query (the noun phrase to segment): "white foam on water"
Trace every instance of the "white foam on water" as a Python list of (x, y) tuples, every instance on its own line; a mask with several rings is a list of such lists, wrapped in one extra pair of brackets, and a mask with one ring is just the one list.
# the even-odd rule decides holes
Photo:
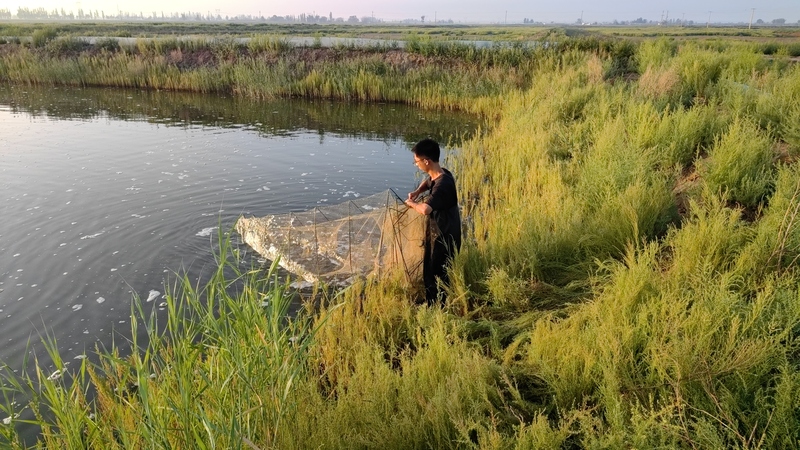
[(74, 311), (78, 311), (82, 309), (83, 305), (81, 304), (76, 304), (72, 306), (72, 310)]
[(161, 294), (159, 291), (155, 290), (150, 290), (148, 297), (146, 300), (146, 302), (150, 302), (156, 299)]
[(80, 239), (82, 240), (89, 239), (93, 239), (105, 233), (102, 231), (91, 235), (82, 236)]
[(96, 302), (99, 304), (101, 304), (105, 302), (105, 298), (101, 297), (100, 297), (96, 299)]
[(206, 237), (210, 236), (212, 232), (216, 230), (219, 227), (208, 227), (210, 228), (205, 228), (200, 231), (195, 236)]
[[(312, 287), (313, 287), (314, 284), (310, 282), (306, 281), (298, 281), (291, 283), (290, 286), (295, 289), (306, 289)], [(261, 306), (267, 306), (265, 305), (261, 304), (263, 305)]]

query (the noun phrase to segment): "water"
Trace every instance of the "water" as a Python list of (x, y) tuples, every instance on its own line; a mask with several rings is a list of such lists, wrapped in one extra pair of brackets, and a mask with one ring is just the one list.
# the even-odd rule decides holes
[(431, 136), (454, 147), (477, 127), (474, 117), (423, 111), (396, 105), (353, 105), (331, 102), (286, 101), (259, 103), (214, 96), (101, 89), (0, 87), (0, 305), (0, 360), (17, 369), (26, 353), (37, 356), (46, 367), (49, 361), (40, 342), (45, 333), (56, 339), (63, 359), (68, 361), (92, 353), (96, 345), (124, 344), (130, 333), (131, 300), (137, 294), (147, 309), (163, 307), (164, 282), (183, 270), (197, 279), (213, 266), (213, 239), (219, 226), (228, 231), (239, 215), (259, 215), (306, 210), (318, 204), (335, 205), (352, 196), (367, 195), (391, 188), (404, 195), (420, 181), (408, 150), (420, 138)]

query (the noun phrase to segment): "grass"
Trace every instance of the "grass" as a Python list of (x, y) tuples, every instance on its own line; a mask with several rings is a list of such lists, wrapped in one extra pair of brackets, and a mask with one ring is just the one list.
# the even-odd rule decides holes
[[(60, 379), (6, 373), (3, 388), (8, 425), (0, 425), (5, 443), (23, 447), (15, 427), (18, 413), (32, 410), (43, 431), (39, 447), (110, 448), (628, 448), (795, 448), (798, 443), (800, 287), (800, 171), (797, 160), (798, 69), (786, 53), (766, 56), (750, 44), (730, 41), (658, 40), (641, 43), (578, 37), (556, 47), (494, 49), (489, 59), (461, 47), (424, 42), (403, 55), (421, 58), (418, 67), (402, 69), (375, 52), (339, 49), (346, 62), (305, 61), (278, 43), (264, 42), (255, 53), (274, 60), (275, 69), (241, 51), (216, 53), (214, 66), (189, 70), (165, 63), (173, 47), (145, 54), (124, 50), (104, 56), (78, 55), (97, 66), (44, 58), (36, 50), (16, 48), (3, 56), (3, 77), (27, 63), (39, 64), (27, 74), (60, 73), (66, 67), (87, 67), (84, 77), (137, 73), (154, 86), (160, 75), (203, 85), (206, 76), (235, 77), (238, 95), (256, 99), (279, 95), (399, 101), (431, 108), (453, 108), (482, 112), (491, 126), (467, 140), (447, 164), (456, 174), (469, 238), (452, 264), (448, 301), (442, 308), (413, 305), (410, 294), (397, 279), (365, 280), (321, 302), (291, 322), (284, 321), (284, 289), (259, 271), (230, 275), (224, 257), (212, 285), (197, 289), (183, 278), (174, 286), (166, 334), (150, 332), (150, 342), (128, 357), (101, 351), (100, 363), (65, 369)], [(12, 404), (16, 392), (36, 393), (30, 404)], [(142, 311), (136, 326), (158, 329)], [(443, 61), (460, 71), (430, 67)]]
[(403, 102), (428, 108), (461, 109), (486, 114), (491, 101), (529, 82), (525, 59), (526, 50), (501, 48), (479, 51), (465, 59), (460, 54), (427, 56), (421, 55), (410, 60), (408, 54), (396, 49), (372, 48), (288, 48), (284, 41), (274, 38), (256, 38), (245, 45), (229, 40), (183, 39), (137, 40), (136, 45), (114, 49), (106, 40), (92, 46), (79, 46), (76, 40), (61, 38), (50, 42), (42, 49), (14, 46), (1, 57), (0, 80), (13, 83), (41, 85), (104, 86), (230, 94), (257, 100), (283, 98), (320, 98), (375, 102)]
[(760, 40), (766, 45), (796, 38), (797, 27), (785, 26), (778, 27), (760, 26), (751, 28), (740, 26), (677, 26), (608, 26), (574, 27), (512, 24), (508, 25), (479, 25), (457, 24), (440, 25), (430, 24), (382, 24), (376, 25), (320, 24), (282, 24), (251, 22), (181, 22), (175, 21), (147, 22), (78, 21), (74, 22), (40, 22), (15, 20), (0, 23), (0, 35), (11, 36), (31, 36), (38, 28), (49, 27), (61, 35), (84, 36), (143, 37), (202, 35), (233, 36), (265, 35), (280, 36), (313, 36), (379, 38), (394, 40), (404, 40), (410, 37), (419, 37), (437, 40), (485, 40), (502, 42), (592, 36), (603, 38), (620, 37), (635, 39), (648, 39), (666, 37), (681, 39), (697, 39)]
[[(281, 439), (280, 430), (296, 408), (293, 385), (300, 382), (306, 367), (303, 361), (316, 332), (306, 319), (288, 319), (289, 295), (286, 286), (274, 275), (276, 263), (267, 272), (257, 269), (241, 272), (228, 238), (221, 236), (217, 271), (204, 286), (196, 286), (185, 276), (178, 276), (166, 298), (167, 323), (157, 323), (157, 317), (145, 311), (143, 302), (137, 299), (132, 306), (132, 348), (141, 350), (123, 358), (114, 350), (97, 350), (98, 363), (90, 364), (84, 358), (77, 370), (72, 371), (54, 350), (56, 343), (51, 341), (47, 347), (59, 375), (48, 375), (36, 367), (34, 373), (14, 380), (17, 387), (32, 395), (29, 405), (42, 429), (41, 445), (71, 448), (206, 448), (208, 444), (229, 448), (243, 448), (248, 441), (270, 446)], [(138, 327), (146, 327), (148, 342), (137, 342)], [(5, 433), (9, 443), (20, 446), (21, 442)], [(4, 374), (4, 379), (15, 379), (14, 374)]]

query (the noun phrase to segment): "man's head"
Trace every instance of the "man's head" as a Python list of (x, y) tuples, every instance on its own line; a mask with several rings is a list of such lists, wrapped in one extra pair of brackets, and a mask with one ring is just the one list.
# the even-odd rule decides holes
[(424, 159), (422, 158), (438, 163), (440, 156), (440, 149), (439, 145), (434, 139), (427, 138), (420, 141), (412, 148), (412, 152), (419, 158)]

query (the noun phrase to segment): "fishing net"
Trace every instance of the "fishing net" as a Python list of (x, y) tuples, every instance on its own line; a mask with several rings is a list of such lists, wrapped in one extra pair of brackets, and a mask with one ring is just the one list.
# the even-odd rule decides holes
[(337, 205), (316, 207), (308, 211), (250, 218), (242, 217), (237, 221), (236, 229), (246, 243), (262, 256), (272, 260), (279, 259), (280, 265), (290, 272), (310, 282), (322, 281), (333, 284), (350, 284), (355, 277), (387, 273), (398, 269), (409, 282), (418, 285), (422, 277), (423, 245), (426, 229), (426, 217), (407, 207), (393, 191), (389, 190), (375, 195), (353, 199)]

